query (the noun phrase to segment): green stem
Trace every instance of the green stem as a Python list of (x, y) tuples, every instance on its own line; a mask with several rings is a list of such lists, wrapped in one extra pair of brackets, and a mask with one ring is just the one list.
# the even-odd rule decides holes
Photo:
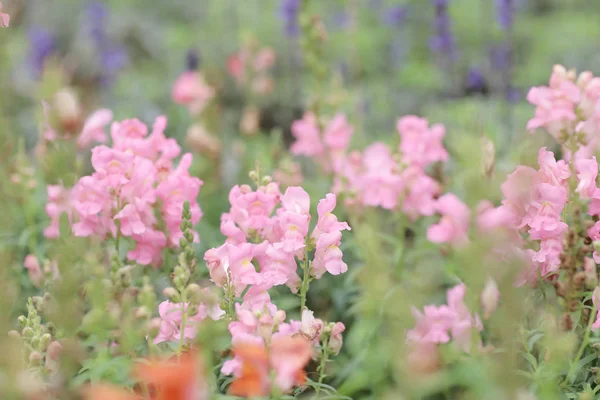
[(229, 284), (227, 289), (228, 315), (229, 318), (233, 321), (235, 318), (235, 301), (234, 290), (231, 284)]
[(320, 392), (321, 386), (326, 375), (325, 376), (325, 371), (326, 363), (328, 362), (329, 352), (328, 343), (323, 343), (323, 353), (321, 359), (320, 364), (318, 368), (319, 373), (318, 386), (316, 387), (316, 391), (315, 395), (317, 399), (319, 398), (319, 394)]
[(177, 351), (178, 362), (181, 358), (181, 356), (183, 347), (186, 323), (187, 321), (187, 311), (185, 306), (186, 298), (186, 291), (185, 288), (182, 292), (181, 298), (182, 302), (182, 319), (180, 331), (179, 345)]
[(300, 294), (301, 298), (301, 312), (303, 311), (306, 305), (306, 296), (309, 288), (310, 280), (310, 263), (309, 263), (306, 255), (305, 254), (305, 259), (303, 267), (303, 279), (302, 281)]
[(597, 311), (596, 305), (594, 305), (590, 314), (590, 317), (585, 331), (584, 336), (575, 358), (572, 362), (566, 377), (561, 384), (561, 386), (568, 384), (571, 376), (575, 371), (577, 365), (583, 355), (586, 347), (588, 346), (591, 333), (591, 328), (595, 320), (595, 316)]

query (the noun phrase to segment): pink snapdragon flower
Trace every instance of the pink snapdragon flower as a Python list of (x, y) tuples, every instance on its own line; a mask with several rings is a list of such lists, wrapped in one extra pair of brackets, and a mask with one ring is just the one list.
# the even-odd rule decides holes
[(186, 71), (181, 74), (174, 83), (172, 91), (172, 98), (174, 102), (188, 107), (190, 114), (195, 115), (200, 114), (215, 95), (214, 89), (207, 84), (202, 74), (197, 71)]
[(461, 245), (468, 241), (467, 234), (469, 228), (470, 218), (470, 209), (453, 194), (449, 193), (439, 198), (436, 203), (436, 211), (443, 216), (437, 224), (430, 226), (427, 232), (427, 238), (431, 241), (437, 243), (449, 243), (455, 245)]
[(44, 279), (44, 275), (41, 268), (38, 258), (34, 255), (30, 254), (25, 257), (24, 266), (27, 270), (30, 279), (34, 286), (39, 287), (43, 284)]
[(480, 331), (483, 329), (479, 317), (475, 314), (472, 315), (464, 303), (464, 298), (466, 291), (466, 285), (460, 284), (447, 291), (447, 305), (434, 306), (434, 305), (425, 306), (423, 313), (413, 308), (412, 312), (416, 320), (416, 324), (415, 328), (407, 332), (406, 338), (409, 343), (428, 344), (434, 344), (447, 343), (451, 340), (462, 350), (466, 352), (470, 352), (471, 338), (473, 329)]
[(44, 236), (47, 238), (56, 238), (60, 236), (60, 218), (63, 213), (66, 213), (70, 221), (71, 215), (70, 190), (66, 189), (61, 185), (47, 185), (47, 202), (45, 208), (46, 213), (50, 219), (50, 225), (44, 229)]
[(9, 27), (10, 21), (10, 16), (6, 13), (2, 13), (2, 5), (0, 2), (0, 27), (4, 27), (5, 28)]
[(397, 173), (398, 169), (397, 164), (393, 158), (390, 150), (385, 144), (376, 142), (365, 149), (362, 160), (364, 168), (364, 173), (358, 180), (357, 185), (360, 191), (363, 204), (374, 207), (379, 206), (385, 209), (393, 209), (397, 206), (400, 194), (404, 188), (401, 176)]
[(161, 303), (158, 308), (161, 321), (159, 331), (153, 342), (156, 344), (167, 341), (176, 342), (180, 340), (182, 328), (184, 330), (183, 335), (184, 339), (191, 340), (196, 337), (197, 328), (197, 324), (208, 317), (214, 320), (218, 320), (224, 313), (217, 304), (209, 307), (203, 304), (198, 305), (198, 312), (192, 316), (188, 316), (185, 327), (182, 326), (182, 322), (183, 312), (187, 312), (190, 303), (172, 303), (168, 300)]
[(403, 157), (403, 161), (413, 165), (423, 167), (431, 163), (439, 161), (445, 161), (449, 158), (446, 150), (443, 146), (442, 140), (445, 135), (445, 127), (439, 123), (429, 127), (429, 122), (425, 119), (410, 115), (398, 119), (397, 129), (401, 137), (400, 150)]
[(341, 349), (343, 343), (343, 339), (342, 334), (345, 330), (345, 326), (342, 322), (338, 322), (333, 325), (331, 332), (331, 336), (328, 343), (329, 348), (333, 355), (337, 355)]
[(108, 109), (99, 109), (90, 115), (85, 122), (82, 130), (77, 140), (77, 144), (80, 149), (88, 148), (92, 144), (95, 142), (102, 143), (106, 142), (107, 138), (104, 128), (112, 121), (113, 117), (112, 111)]
[(590, 159), (585, 159), (581, 158), (574, 161), (575, 169), (577, 174), (578, 184), (575, 191), (578, 192), (582, 198), (593, 198), (598, 189), (596, 185), (596, 180), (598, 173), (598, 164), (595, 156)]
[(577, 118), (575, 111), (577, 104), (581, 99), (581, 90), (574, 81), (575, 75), (574, 71), (566, 71), (563, 66), (555, 65), (548, 86), (535, 87), (531, 88), (527, 96), (527, 100), (536, 107), (534, 118), (530, 119), (527, 125), (527, 129), (532, 130), (543, 127), (556, 138), (562, 131), (570, 128)]
[(296, 140), (290, 147), (291, 154), (310, 156), (320, 156), (324, 151), (324, 146), (321, 139), (319, 127), (315, 115), (311, 113), (306, 113), (301, 120), (294, 121), (291, 128), (292, 134)]
[(325, 145), (330, 149), (335, 151), (338, 150), (345, 150), (348, 146), (353, 133), (353, 127), (348, 122), (344, 114), (339, 113), (329, 122), (324, 131), (323, 138)]

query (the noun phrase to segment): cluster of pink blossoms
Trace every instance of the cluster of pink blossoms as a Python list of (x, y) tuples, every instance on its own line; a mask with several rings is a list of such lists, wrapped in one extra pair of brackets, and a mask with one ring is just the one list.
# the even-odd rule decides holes
[[(71, 190), (56, 186), (49, 186), (47, 212), (51, 219), (51, 225), (45, 231), (46, 236), (55, 237), (59, 235), (58, 226), (61, 213), (66, 212), (70, 220), (73, 232), (77, 236), (116, 237), (129, 237), (136, 243), (136, 247), (128, 252), (128, 258), (141, 264), (160, 265), (161, 253), (166, 246), (178, 246), (182, 233), (180, 228), (183, 205), (187, 200), (191, 206), (192, 221), (195, 225), (203, 216), (196, 199), (203, 181), (190, 175), (188, 171), (192, 162), (192, 154), (183, 155), (177, 166), (175, 161), (182, 151), (175, 139), (167, 138), (164, 134), (167, 122), (165, 117), (157, 117), (150, 135), (147, 126), (136, 119), (114, 122), (111, 127), (112, 147), (101, 145), (93, 148), (91, 160), (94, 171), (92, 175), (82, 177)], [(96, 126), (94, 130), (98, 136), (100, 127)]]
[[(221, 216), (221, 231), (228, 238), (222, 246), (208, 250), (204, 256), (212, 280), (216, 285), (225, 289), (229, 296), (240, 296), (246, 291), (242, 303), (235, 303), (235, 311), (237, 318), (228, 325), (234, 347), (244, 343), (266, 346), (275, 338), (300, 334), (306, 337), (316, 346), (322, 338), (322, 333), (327, 329), (327, 342), (320, 345), (328, 347), (332, 353), (337, 353), (342, 343), (343, 323), (327, 324), (314, 318), (312, 312), (304, 308), (302, 321), (285, 322), (286, 314), (271, 302), (268, 290), (277, 285), (287, 285), (294, 293), (298, 291), (301, 281), (297, 273), (297, 259), (303, 263), (304, 274), (317, 279), (322, 277), (325, 272), (337, 275), (347, 271), (340, 248), (342, 231), (350, 228), (347, 223), (338, 221), (337, 217), (332, 213), (336, 205), (336, 195), (329, 193), (317, 206), (318, 218), (315, 228), (309, 233), (310, 215), (310, 196), (300, 187), (288, 187), (284, 194), (280, 193), (278, 184), (273, 182), (253, 190), (247, 185), (233, 187), (229, 196), (231, 210)], [(241, 375), (241, 360), (237, 357), (224, 363), (223, 374)], [(284, 385), (280, 389), (286, 391), (290, 389)], [(312, 260), (307, 259), (314, 249)]]
[[(189, 303), (174, 303), (166, 300), (159, 305), (158, 310), (160, 318), (158, 335), (152, 340), (156, 344), (167, 341), (170, 342), (178, 342), (180, 339), (184, 313), (188, 314)], [(184, 339), (191, 340), (196, 337), (197, 328), (197, 324), (208, 317), (214, 320), (219, 320), (225, 314), (218, 304), (208, 305), (200, 303), (197, 312), (193, 315), (188, 317), (185, 325), (183, 334)], [(209, 288), (202, 289), (207, 296)]]
[[(341, 231), (351, 228), (344, 222), (339, 222), (332, 212), (336, 205), (336, 196), (330, 193), (317, 204), (318, 220), (314, 231), (309, 235), (310, 210), (310, 196), (300, 187), (288, 187), (284, 194), (280, 193), (278, 184), (273, 182), (254, 190), (246, 185), (232, 187), (229, 196), (231, 207), (230, 212), (221, 216), (221, 232), (228, 238), (222, 246), (206, 251), (205, 257), (212, 281), (218, 286), (232, 289), (239, 297), (248, 285), (252, 286), (246, 295), (245, 299), (258, 295), (277, 285), (287, 285), (293, 292), (297, 292), (300, 280), (297, 274), (297, 259), (305, 261), (310, 249), (315, 249), (309, 272), (314, 278), (319, 278), (326, 272), (336, 275), (347, 272), (347, 265), (343, 262), (340, 247), (342, 235)], [(259, 270), (255, 269), (254, 262), (259, 266)]]
[(292, 133), (297, 138), (291, 149), (292, 153), (317, 158), (327, 171), (332, 171), (334, 176), (334, 193), (345, 193), (347, 203), (389, 209), (400, 209), (413, 220), (420, 216), (431, 216), (440, 208), (445, 209), (444, 204), (437, 205), (436, 197), (441, 193), (441, 185), (425, 171), (432, 163), (446, 161), (449, 156), (442, 143), (445, 132), (444, 126), (437, 124), (430, 126), (427, 120), (414, 116), (405, 116), (399, 120), (397, 126), (401, 138), (397, 154), (385, 143), (375, 142), (361, 152), (355, 151), (347, 152), (353, 130), (342, 114), (338, 114), (326, 126), (322, 133), (314, 115), (306, 114), (302, 120), (296, 121), (292, 127)]
[(267, 94), (273, 91), (274, 84), (269, 72), (275, 63), (276, 57), (275, 51), (271, 48), (266, 47), (259, 49), (255, 49), (254, 45), (242, 47), (238, 52), (228, 57), (227, 64), (227, 69), (229, 73), (239, 85), (247, 86), (251, 92), (258, 94)]
[(438, 306), (434, 305), (424, 306), (423, 313), (413, 308), (413, 314), (416, 320), (416, 324), (415, 328), (407, 332), (407, 342), (411, 345), (422, 348), (450, 342), (450, 340), (465, 352), (469, 352), (471, 347), (473, 330), (481, 331), (483, 328), (480, 318), (477, 314), (472, 314), (464, 303), (464, 299), (466, 292), (466, 285), (460, 284), (447, 291), (447, 304)]
[[(566, 144), (570, 136), (577, 135), (579, 140), (582, 145), (578, 151), (581, 156), (588, 157), (600, 148), (600, 77), (594, 77), (592, 73), (588, 71), (583, 72), (577, 76), (575, 70), (566, 70), (562, 65), (555, 65), (549, 81), (549, 86), (534, 87), (530, 89), (527, 98), (530, 103), (536, 106), (535, 115), (527, 124), (527, 128), (532, 131), (538, 128), (544, 128), (562, 144)], [(566, 147), (567, 152), (573, 150)]]

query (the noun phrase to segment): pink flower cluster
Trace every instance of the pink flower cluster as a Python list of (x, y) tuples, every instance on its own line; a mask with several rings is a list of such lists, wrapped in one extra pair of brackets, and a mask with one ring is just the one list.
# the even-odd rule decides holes
[(293, 154), (311, 157), (317, 160), (325, 170), (333, 172), (334, 178), (333, 192), (345, 194), (348, 205), (358, 204), (363, 206), (378, 207), (392, 210), (398, 207), (413, 220), (422, 215), (431, 216), (437, 211), (436, 198), (441, 192), (440, 184), (426, 173), (426, 168), (433, 163), (448, 160), (448, 154), (442, 143), (445, 132), (443, 125), (436, 124), (430, 127), (427, 120), (414, 116), (405, 116), (398, 121), (397, 126), (401, 139), (397, 155), (386, 144), (379, 142), (373, 143), (362, 152), (356, 151), (347, 152), (353, 130), (343, 114), (336, 115), (326, 126), (322, 133), (315, 115), (307, 113), (302, 120), (295, 121), (292, 126), (292, 133), (296, 139), (290, 148)]
[[(280, 338), (300, 335), (307, 339), (315, 349), (318, 345), (328, 346), (330, 354), (338, 354), (343, 344), (342, 334), (345, 329), (344, 323), (338, 322), (328, 326), (324, 321), (314, 318), (313, 313), (307, 309), (303, 310), (301, 321), (290, 320), (289, 323), (284, 322), (287, 314), (282, 310), (278, 310), (276, 306), (270, 302), (268, 293), (240, 304), (236, 304), (237, 320), (229, 323), (229, 330), (232, 336), (232, 346), (235, 347), (244, 344), (249, 344), (268, 347), (273, 342)], [(225, 375), (233, 375), (239, 377), (242, 372), (242, 360), (237, 356), (225, 362), (221, 370)], [(320, 342), (325, 328), (329, 330), (329, 337), (326, 344)], [(286, 391), (291, 388), (284, 385), (279, 388)]]
[(549, 81), (549, 86), (534, 87), (530, 89), (527, 98), (530, 103), (536, 106), (535, 115), (527, 124), (527, 128), (532, 131), (538, 128), (544, 128), (562, 144), (567, 144), (568, 138), (576, 134), (580, 135), (577, 139), (582, 146), (579, 153), (585, 157), (589, 157), (593, 151), (600, 147), (600, 78), (587, 71), (581, 73), (577, 76), (575, 70), (566, 70), (562, 65), (555, 65)]
[(6, 13), (2, 13), (2, 5), (0, 2), (0, 27), (9, 27), (10, 21), (10, 16)]
[(245, 299), (258, 295), (277, 285), (287, 285), (296, 293), (300, 280), (297, 274), (297, 259), (305, 261), (309, 251), (314, 248), (314, 256), (310, 264), (310, 274), (318, 279), (326, 272), (336, 275), (347, 272), (347, 265), (343, 262), (340, 248), (342, 231), (351, 228), (344, 222), (339, 222), (333, 212), (336, 205), (336, 196), (330, 193), (317, 204), (318, 220), (314, 231), (309, 235), (310, 210), (310, 196), (300, 187), (288, 187), (284, 194), (280, 194), (278, 183), (270, 183), (255, 190), (246, 185), (232, 187), (229, 196), (231, 210), (221, 216), (221, 232), (228, 238), (222, 246), (207, 251), (204, 258), (207, 263), (212, 281), (219, 287), (233, 288), (238, 297), (248, 285), (252, 286), (246, 295)]
[(273, 67), (276, 59), (276, 55), (273, 49), (266, 47), (256, 51), (252, 46), (246, 46), (236, 53), (230, 56), (227, 61), (227, 69), (230, 75), (235, 79), (237, 83), (248, 87), (251, 92), (258, 94), (267, 94), (273, 91), (274, 85), (273, 81), (269, 74), (269, 70)]
[(147, 126), (136, 119), (113, 123), (111, 129), (112, 147), (101, 145), (92, 149), (92, 165), (95, 171), (92, 175), (82, 177), (70, 191), (59, 186), (48, 186), (49, 201), (46, 208), (52, 224), (44, 231), (47, 237), (57, 237), (60, 214), (66, 212), (71, 222), (73, 233), (77, 236), (115, 237), (119, 235), (133, 239), (137, 246), (128, 252), (128, 258), (142, 264), (160, 265), (161, 253), (166, 246), (178, 246), (182, 233), (180, 228), (183, 205), (187, 200), (191, 204), (192, 223), (197, 223), (203, 215), (196, 201), (202, 181), (190, 175), (188, 171), (192, 162), (192, 154), (184, 154), (177, 166), (174, 162), (182, 150), (174, 139), (167, 138), (164, 134), (167, 122), (165, 117), (158, 117), (149, 136)]
[[(343, 324), (325, 325), (322, 320), (315, 319), (307, 309), (303, 310), (302, 321), (285, 322), (286, 314), (271, 303), (268, 290), (277, 285), (287, 285), (294, 293), (298, 291), (300, 283), (297, 260), (303, 261), (304, 273), (318, 279), (326, 272), (337, 275), (348, 271), (340, 250), (342, 231), (351, 229), (347, 223), (339, 221), (333, 213), (336, 203), (336, 196), (330, 193), (317, 204), (318, 219), (315, 228), (310, 233), (310, 197), (301, 187), (291, 186), (281, 195), (278, 183), (272, 182), (255, 190), (246, 185), (232, 187), (229, 196), (231, 210), (221, 216), (221, 231), (228, 238), (222, 246), (208, 250), (204, 257), (212, 280), (216, 285), (225, 289), (229, 296), (239, 297), (245, 292), (242, 303), (235, 303), (236, 319), (229, 324), (233, 347), (245, 344), (268, 346), (277, 338), (301, 334), (309, 339), (315, 346), (320, 342), (323, 329), (329, 329), (327, 345), (333, 354), (337, 354), (342, 345)], [(224, 363), (222, 373), (241, 377), (242, 360), (236, 357)], [(287, 391), (289, 387), (283, 385), (280, 389)], [(312, 260), (307, 260), (313, 251)]]
[(563, 249), (563, 237), (568, 228), (567, 224), (562, 220), (561, 214), (568, 198), (568, 185), (567, 181), (571, 174), (568, 164), (563, 160), (556, 161), (553, 153), (543, 148), (539, 151), (538, 160), (539, 170), (523, 166), (519, 166), (500, 187), (505, 197), (502, 207), (512, 215), (512, 223), (515, 229), (527, 232), (530, 240), (539, 242), (539, 249), (532, 254), (532, 259), (538, 267), (542, 276), (556, 272), (560, 264), (560, 255)]
[(179, 76), (173, 86), (172, 91), (172, 98), (175, 103), (187, 106), (190, 114), (194, 116), (200, 114), (205, 108), (215, 95), (214, 89), (207, 84), (201, 72), (197, 71), (186, 71)]
[(466, 352), (470, 351), (472, 340), (473, 330), (480, 331), (483, 329), (479, 316), (476, 314), (472, 314), (464, 303), (464, 299), (466, 292), (466, 286), (462, 283), (447, 291), (447, 304), (438, 306), (434, 305), (425, 306), (422, 313), (414, 308), (413, 313), (416, 320), (416, 327), (406, 333), (407, 342), (411, 345), (422, 347), (423, 346), (447, 343), (451, 341), (457, 345), (460, 349)]
[(307, 112), (301, 120), (294, 121), (291, 128), (292, 133), (296, 140), (291, 146), (290, 151), (296, 155), (302, 155), (315, 158), (321, 162), (325, 168), (331, 168), (336, 169), (338, 163), (341, 161), (340, 158), (348, 147), (353, 133), (353, 128), (348, 122), (344, 114), (337, 114), (326, 126), (322, 133), (317, 118), (313, 113)]
[[(172, 342), (177, 342), (181, 339), (182, 319), (182, 314), (188, 312), (189, 303), (173, 303), (167, 300), (161, 303), (158, 308), (160, 319), (159, 332), (153, 342), (156, 344), (167, 341)], [(196, 314), (188, 317), (183, 331), (184, 339), (191, 340), (196, 337), (197, 328), (197, 324), (208, 317), (214, 320), (220, 319), (224, 312), (217, 304), (210, 306), (201, 303), (198, 307)]]

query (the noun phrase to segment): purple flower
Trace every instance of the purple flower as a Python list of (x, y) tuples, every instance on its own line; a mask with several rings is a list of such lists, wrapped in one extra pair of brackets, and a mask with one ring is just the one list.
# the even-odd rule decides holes
[(499, 71), (504, 71), (510, 68), (511, 64), (512, 50), (510, 45), (506, 44), (500, 44), (491, 47), (490, 52), (491, 65), (494, 70)]
[(101, 2), (93, 1), (88, 6), (86, 11), (87, 17), (87, 28), (90, 36), (96, 48), (101, 70), (100, 75), (100, 79), (103, 84), (109, 84), (119, 70), (123, 68), (128, 62), (128, 55), (125, 48), (119, 44), (112, 41), (107, 33), (109, 10), (106, 5)]
[(388, 25), (392, 27), (396, 27), (400, 25), (405, 22), (408, 12), (407, 8), (403, 6), (394, 6), (386, 9), (382, 14), (382, 20)]
[(30, 48), (28, 58), (28, 63), (35, 75), (38, 76), (42, 73), (46, 59), (56, 52), (56, 40), (54, 35), (46, 29), (39, 26), (32, 26), (28, 32), (28, 37)]
[(301, 0), (282, 0), (280, 8), (280, 17), (284, 20), (286, 34), (290, 37), (298, 36), (299, 31), (298, 18), (298, 14), (300, 10)]
[(486, 79), (483, 73), (479, 68), (475, 67), (471, 67), (467, 73), (466, 82), (466, 86), (465, 88), (467, 93), (487, 93), (488, 87)]
[(450, 18), (448, 12), (448, 0), (432, 0), (435, 7), (434, 34), (430, 41), (430, 46), (433, 51), (443, 56), (449, 60), (454, 60), (456, 56), (454, 38), (451, 31), (450, 22)]
[(514, 11), (515, 5), (513, 0), (496, 0), (497, 6), (497, 19), (498, 23), (503, 30), (508, 31), (511, 27), (513, 23)]
[(199, 66), (200, 62), (200, 57), (199, 52), (195, 49), (190, 49), (187, 53), (186, 58), (186, 62), (187, 70), (192, 71), (197, 70)]

